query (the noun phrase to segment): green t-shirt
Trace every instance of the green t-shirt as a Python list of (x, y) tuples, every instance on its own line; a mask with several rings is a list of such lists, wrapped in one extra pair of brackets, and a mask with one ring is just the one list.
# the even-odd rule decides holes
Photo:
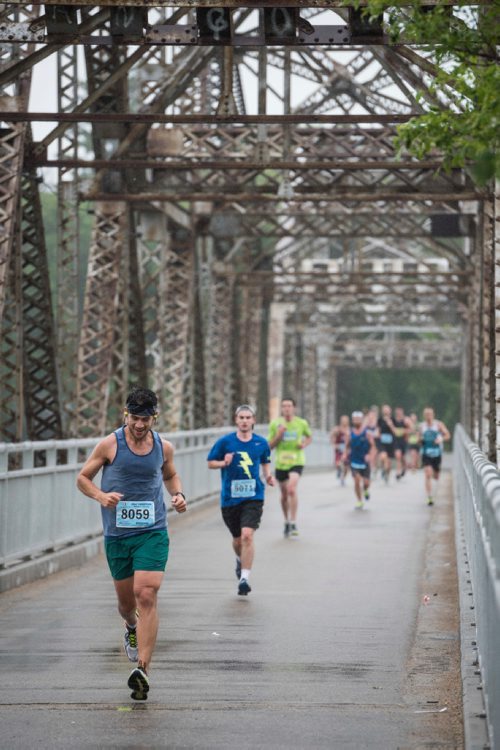
[(303, 450), (298, 447), (301, 443), (304, 437), (310, 437), (312, 433), (308, 423), (305, 419), (295, 416), (291, 421), (287, 421), (282, 417), (274, 420), (270, 423), (268, 442), (276, 437), (279, 425), (284, 425), (286, 429), (282, 439), (276, 446), (276, 460), (275, 464), (277, 469), (288, 470), (294, 466), (305, 466), (305, 455)]

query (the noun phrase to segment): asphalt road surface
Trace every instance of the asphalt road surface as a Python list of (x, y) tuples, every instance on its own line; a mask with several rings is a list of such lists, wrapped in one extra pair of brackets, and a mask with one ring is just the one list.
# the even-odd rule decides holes
[(401, 483), (376, 481), (366, 510), (354, 511), (353, 486), (339, 487), (333, 473), (306, 473), (300, 484), (299, 540), (283, 539), (278, 489), (268, 489), (263, 523), (256, 536), (256, 555), (249, 597), (237, 597), (231, 541), (216, 504), (189, 511), (171, 524), (171, 558), (160, 596), (160, 631), (151, 673), (151, 691), (147, 703), (133, 703), (126, 684), (131, 667), (120, 648), (123, 630), (105, 560), (101, 556), (82, 567), (2, 595), (0, 599), (1, 637), (0, 746), (6, 750), (37, 748), (122, 748), (151, 750), (157, 748), (382, 748), (462, 747), (458, 665), (458, 626), (450, 483), (444, 474), (436, 508), (426, 508), (421, 473), (404, 477)]

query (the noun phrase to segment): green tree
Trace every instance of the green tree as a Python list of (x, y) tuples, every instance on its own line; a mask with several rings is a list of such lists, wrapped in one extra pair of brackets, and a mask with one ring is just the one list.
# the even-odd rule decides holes
[(442, 154), (444, 168), (469, 167), (472, 176), (481, 186), (494, 177), (500, 178), (499, 142), (500, 138), (500, 77), (499, 56), (500, 0), (491, 0), (482, 5), (453, 7), (440, 0), (433, 7), (418, 0), (394, 0), (389, 4), (383, 0), (367, 0), (364, 12), (372, 18), (384, 16), (385, 25), (393, 42), (420, 46), (424, 66), (429, 76), (429, 91), (435, 102), (432, 106), (419, 92), (418, 97), (427, 111), (398, 128), (397, 146), (420, 158), (427, 156), (437, 149)]
[(459, 420), (460, 402), (460, 374), (458, 370), (428, 369), (377, 369), (357, 370), (340, 368), (338, 374), (337, 401), (339, 414), (350, 414), (353, 410), (366, 409), (373, 405), (389, 404), (393, 407), (402, 406), (406, 413), (416, 412), (421, 419), (424, 406), (431, 406), (435, 409), (437, 417), (443, 421), (451, 431)]

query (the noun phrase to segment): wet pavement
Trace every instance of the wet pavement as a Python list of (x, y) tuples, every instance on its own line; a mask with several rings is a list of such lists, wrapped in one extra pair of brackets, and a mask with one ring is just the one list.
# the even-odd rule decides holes
[[(160, 632), (151, 675), (151, 691), (148, 703), (133, 703), (126, 685), (131, 666), (121, 650), (122, 624), (115, 608), (114, 590), (102, 556), (82, 567), (5, 594), (0, 598), (2, 679), (0, 687), (1, 746), (10, 750), (33, 748), (382, 748), (461, 747), (459, 680), (448, 677), (458, 668), (458, 633), (453, 583), (444, 585), (441, 576), (455, 568), (449, 478), (443, 476), (438, 504), (433, 510), (425, 506), (422, 474), (410, 475), (387, 486), (376, 480), (367, 509), (355, 512), (352, 485), (340, 488), (332, 472), (305, 474), (300, 485), (300, 539), (284, 540), (277, 489), (268, 490), (263, 523), (256, 536), (256, 555), (249, 597), (237, 597), (230, 537), (215, 505), (191, 511), (171, 524), (171, 558), (160, 596)], [(428, 584), (431, 600), (422, 600)], [(434, 656), (441, 659), (433, 673)]]

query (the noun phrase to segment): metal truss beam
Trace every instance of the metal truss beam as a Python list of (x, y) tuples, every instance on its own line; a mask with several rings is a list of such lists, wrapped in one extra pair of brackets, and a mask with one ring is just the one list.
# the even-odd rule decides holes
[(194, 125), (195, 124), (209, 125), (260, 124), (276, 125), (283, 124), (321, 124), (325, 125), (346, 124), (397, 124), (406, 122), (420, 113), (374, 115), (370, 114), (289, 114), (278, 115), (268, 114), (251, 115), (247, 114), (171, 114), (156, 112), (73, 112), (69, 113), (53, 112), (18, 112), (0, 111), (0, 118), (13, 122), (61, 122), (122, 123)]
[[(111, 193), (113, 200), (140, 203), (169, 202), (175, 203), (184, 201), (230, 203), (324, 203), (341, 201), (356, 203), (365, 203), (369, 202), (382, 203), (387, 201), (401, 202), (405, 201), (409, 202), (434, 201), (441, 202), (464, 201), (481, 201), (487, 196), (483, 193), (467, 190), (424, 192), (404, 191), (396, 189), (392, 191), (378, 189), (353, 192), (335, 186), (328, 194), (322, 193), (310, 193), (304, 192), (286, 196), (261, 192), (244, 192), (235, 194), (226, 188), (227, 192), (217, 192), (209, 191), (169, 193), (165, 192)], [(110, 194), (98, 192), (81, 193), (81, 201), (102, 201), (109, 198)]]
[[(242, 3), (238, 0), (191, 0), (144, 0), (124, 0), (120, 5), (139, 7), (156, 7), (191, 8), (195, 7), (206, 8), (214, 7), (219, 8), (230, 8), (241, 9)], [(265, 8), (282, 7), (313, 9), (311, 8), (337, 8), (341, 9), (346, 7), (344, 0), (259, 0), (257, 7)], [(60, 0), (32, 0), (28, 3), (24, 0), (10, 0), (10, 5), (60, 5)], [(66, 0), (65, 6), (95, 6), (95, 2), (91, 0)], [(426, 0), (426, 4), (430, 6), (437, 5), (455, 5), (457, 0)], [(475, 0), (468, 5), (478, 6), (488, 4), (492, 0)], [(100, 0), (99, 6), (114, 6), (114, 0)], [(366, 0), (361, 0), (356, 4), (362, 7), (366, 6)], [(408, 0), (408, 6), (412, 6), (410, 0)]]
[(127, 206), (122, 203), (109, 201), (95, 205), (95, 221), (90, 249), (82, 326), (79, 348), (76, 416), (76, 433), (81, 436), (103, 434), (107, 427), (107, 415), (109, 400), (109, 386), (113, 361), (113, 350), (118, 310), (117, 298), (123, 246), (126, 241), (127, 223)]

